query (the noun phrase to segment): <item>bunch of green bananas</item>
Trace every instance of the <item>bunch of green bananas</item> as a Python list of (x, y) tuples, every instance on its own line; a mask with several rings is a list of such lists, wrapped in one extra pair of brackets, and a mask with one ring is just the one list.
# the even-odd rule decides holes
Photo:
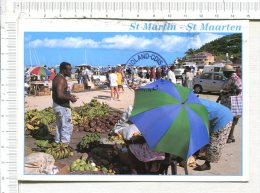
[(63, 143), (57, 143), (59, 144), (54, 143), (53, 142), (52, 147), (48, 148), (45, 153), (51, 154), (54, 158), (55, 160), (57, 159), (61, 159), (66, 158), (70, 156), (73, 156), (73, 153), (68, 145)]
[(82, 139), (78, 146), (79, 150), (83, 150), (89, 148), (90, 143), (97, 142), (99, 142), (101, 138), (99, 134), (95, 133), (93, 133), (87, 132), (85, 136)]
[(41, 118), (41, 122), (46, 125), (50, 125), (50, 124), (55, 122), (56, 120), (56, 116), (54, 112), (51, 107), (47, 108), (46, 108), (38, 112), (38, 113)]

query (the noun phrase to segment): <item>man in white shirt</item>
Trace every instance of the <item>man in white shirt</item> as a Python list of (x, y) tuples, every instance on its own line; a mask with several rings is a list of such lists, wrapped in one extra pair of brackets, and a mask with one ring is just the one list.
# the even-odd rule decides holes
[(87, 66), (83, 71), (84, 82), (86, 87), (92, 87), (93, 85), (91, 78), (92, 76), (91, 67), (89, 66)]
[(174, 66), (171, 66), (168, 72), (167, 76), (168, 80), (175, 84), (176, 84), (176, 78), (174, 72)]
[(189, 67), (187, 68), (186, 77), (186, 86), (191, 89), (193, 89), (193, 83), (194, 75), (191, 71), (191, 68)]

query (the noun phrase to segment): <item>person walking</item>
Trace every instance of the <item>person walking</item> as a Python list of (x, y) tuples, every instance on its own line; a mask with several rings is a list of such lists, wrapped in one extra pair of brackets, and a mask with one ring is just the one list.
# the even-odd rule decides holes
[(156, 69), (156, 78), (157, 80), (161, 79), (162, 75), (161, 73), (161, 69), (162, 68), (158, 67)]
[(230, 110), (226, 107), (216, 102), (204, 99), (200, 99), (201, 104), (205, 106), (208, 112), (209, 122), (209, 136), (210, 136), (208, 145), (206, 145), (206, 156), (205, 163), (201, 165), (197, 165), (197, 167), (193, 169), (195, 170), (202, 171), (211, 169), (211, 164), (209, 163), (217, 163), (219, 160), (221, 156), (224, 149), (224, 147), (227, 142), (229, 133), (231, 129), (233, 116)]
[[(222, 91), (216, 102), (219, 102), (230, 109), (231, 109), (231, 96), (241, 96), (242, 94), (242, 82), (235, 72), (234, 68), (230, 65), (228, 64), (224, 66), (223, 71), (224, 76), (227, 78), (224, 82), (222, 87)], [(228, 143), (235, 142), (234, 133), (234, 129), (237, 124), (240, 117), (240, 115), (237, 115), (233, 117), (233, 121), (230, 133), (229, 132)]]
[(90, 66), (86, 66), (83, 72), (84, 80), (85, 89), (91, 89), (94, 85), (92, 82), (92, 75), (93, 75), (91, 71), (91, 67)]
[(120, 70), (120, 67), (118, 67), (116, 71), (117, 79), (117, 83), (118, 87), (117, 85), (118, 89), (119, 94), (121, 91), (122, 88), (123, 90), (122, 81), (122, 74)]
[(150, 78), (151, 82), (157, 81), (156, 80), (156, 68), (154, 67), (151, 68)]
[(115, 94), (117, 94), (117, 99), (120, 100), (119, 97), (118, 87), (118, 83), (117, 82), (118, 78), (115, 72), (115, 68), (112, 68), (110, 75), (109, 73), (109, 77), (111, 92), (111, 101), (112, 99), (115, 100)]
[(167, 71), (166, 67), (162, 67), (161, 73), (162, 77), (162, 79), (165, 79), (167, 75)]
[(53, 80), (52, 85), (52, 93), (53, 105), (53, 109), (56, 115), (56, 131), (55, 142), (58, 143), (63, 142), (61, 143), (69, 144), (70, 142), (71, 137), (73, 129), (71, 111), (70, 106), (70, 102), (76, 102), (77, 100), (76, 96), (71, 94), (68, 90), (68, 84), (66, 78), (66, 77), (70, 77), (72, 72), (71, 73), (72, 68), (70, 63), (64, 62), (63, 61), (60, 65), (60, 73), (57, 74)]
[(81, 82), (80, 78), (81, 80), (81, 69), (79, 68), (77, 68), (75, 72), (77, 76), (77, 81), (79, 85)]
[(191, 89), (193, 89), (193, 83), (194, 75), (191, 71), (191, 68), (189, 67), (188, 66), (187, 71), (185, 76), (186, 80), (186, 86)]
[(146, 67), (146, 74), (145, 78), (149, 80), (150, 80), (151, 73), (150, 68)]
[(109, 70), (106, 74), (106, 78), (108, 83), (108, 87), (110, 87), (110, 83), (109, 76), (111, 74), (111, 70)]
[(171, 66), (167, 74), (167, 79), (173, 83), (176, 84), (176, 77), (174, 73), (174, 66)]

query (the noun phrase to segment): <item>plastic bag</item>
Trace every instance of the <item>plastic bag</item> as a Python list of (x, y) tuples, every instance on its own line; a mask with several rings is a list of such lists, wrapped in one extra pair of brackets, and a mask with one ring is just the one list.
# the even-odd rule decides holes
[(117, 134), (125, 127), (128, 127), (129, 125), (130, 124), (126, 123), (128, 120), (131, 114), (131, 112), (133, 108), (132, 104), (131, 106), (130, 104), (129, 107), (127, 109), (122, 115), (120, 119), (115, 126), (112, 131)]
[(53, 174), (57, 173), (56, 166), (54, 166), (55, 160), (53, 156), (52, 155), (40, 152), (36, 152), (38, 153), (32, 153), (25, 157), (25, 174)]
[(136, 126), (135, 124), (132, 124), (128, 126), (121, 129), (119, 132), (123, 137), (125, 140), (129, 140), (135, 135), (140, 135), (140, 131), (139, 130)]

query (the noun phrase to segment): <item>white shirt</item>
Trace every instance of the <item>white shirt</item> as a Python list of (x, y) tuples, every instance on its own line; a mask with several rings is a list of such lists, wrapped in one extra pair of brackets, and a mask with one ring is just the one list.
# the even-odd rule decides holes
[(195, 75), (191, 72), (186, 72), (186, 76), (187, 80), (193, 80), (194, 76)]
[(82, 73), (84, 76), (88, 75), (88, 71), (89, 71), (87, 68), (83, 70)]
[(169, 70), (167, 76), (169, 81), (170, 79), (171, 82), (176, 84), (176, 79), (175, 75), (173, 71)]
[(111, 86), (118, 86), (117, 79), (117, 75), (114, 73), (113, 73), (109, 74), (110, 87)]

